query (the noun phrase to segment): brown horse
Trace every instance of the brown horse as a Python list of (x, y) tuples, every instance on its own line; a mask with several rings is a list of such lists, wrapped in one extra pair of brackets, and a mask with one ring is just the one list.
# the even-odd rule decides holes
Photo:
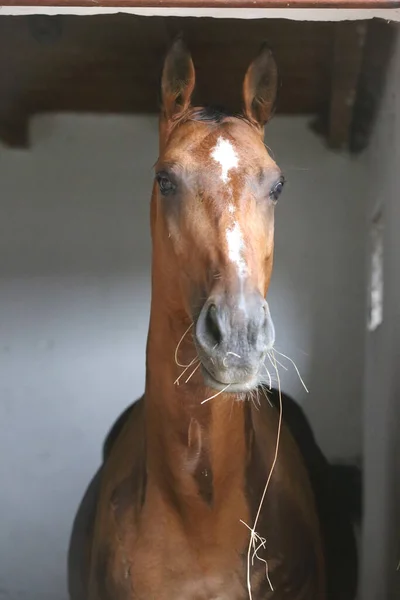
[(151, 314), (148, 338), (145, 396), (134, 405), (112, 445), (98, 477), (93, 481), (85, 508), (77, 523), (79, 563), (69, 583), (72, 600), (237, 600), (252, 599), (326, 600), (324, 555), (317, 510), (308, 474), (297, 446), (274, 405), (265, 399), (259, 404), (247, 401), (269, 378), (266, 357), (277, 367), (272, 351), (275, 335), (266, 297), (272, 272), (275, 205), (283, 187), (283, 175), (263, 144), (264, 127), (274, 108), (277, 84), (277, 67), (270, 51), (264, 48), (248, 69), (243, 84), (244, 114), (235, 116), (190, 105), (196, 78), (193, 63), (182, 41), (176, 41), (166, 58), (162, 79), (163, 110), (160, 121), (160, 149), (151, 203), (151, 226), (153, 245)]

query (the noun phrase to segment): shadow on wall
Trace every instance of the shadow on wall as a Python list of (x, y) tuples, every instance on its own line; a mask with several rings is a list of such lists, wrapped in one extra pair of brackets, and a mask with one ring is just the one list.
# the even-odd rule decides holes
[(284, 389), (300, 402), (310, 419), (319, 443), (329, 458), (352, 460), (359, 457), (361, 450), (362, 425), (361, 421), (366, 289), (365, 264), (366, 230), (365, 226), (367, 173), (365, 161), (327, 150), (308, 128), (303, 118), (281, 118), (274, 120), (267, 129), (266, 141), (286, 176), (287, 184), (276, 210), (275, 263), (270, 289), (269, 299), (277, 330), (276, 348), (294, 360), (309, 390), (309, 395), (305, 392), (293, 367), (287, 359), (280, 358), (289, 370), (280, 369)]
[[(150, 290), (149, 202), (153, 175), (152, 167), (157, 157), (157, 120), (152, 117), (125, 117), (53, 116), (34, 120), (32, 135), (33, 144), (30, 152), (0, 150), (0, 295), (0, 482), (0, 512), (2, 516), (0, 542), (0, 597), (16, 600), (62, 600), (66, 599), (65, 564), (70, 527), (78, 502), (99, 461), (103, 438), (117, 415), (143, 391)], [(306, 120), (298, 118), (276, 118), (267, 129), (267, 140), (289, 181), (276, 212), (276, 263), (269, 300), (277, 330), (277, 348), (295, 360), (311, 392), (307, 397), (288, 361), (289, 372), (281, 371), (284, 389), (300, 400), (314, 426), (320, 446), (330, 456), (349, 458), (360, 451), (364, 297), (364, 207), (362, 186), (365, 176), (363, 165), (327, 151), (308, 129)]]

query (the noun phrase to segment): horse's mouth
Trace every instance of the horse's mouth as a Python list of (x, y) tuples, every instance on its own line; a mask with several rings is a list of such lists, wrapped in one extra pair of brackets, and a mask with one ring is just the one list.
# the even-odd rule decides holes
[(219, 380), (207, 370), (207, 369), (202, 362), (201, 370), (206, 386), (219, 392), (233, 393), (237, 394), (250, 392), (259, 386), (260, 382), (258, 374), (251, 376), (247, 379), (239, 382), (235, 381), (229, 382), (223, 382)]

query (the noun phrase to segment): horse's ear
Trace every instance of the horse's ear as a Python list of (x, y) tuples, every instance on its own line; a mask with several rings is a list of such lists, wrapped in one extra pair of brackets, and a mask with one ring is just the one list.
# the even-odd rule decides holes
[(190, 54), (181, 38), (177, 38), (170, 49), (165, 60), (162, 77), (162, 103), (165, 116), (169, 119), (187, 110), (190, 105), (191, 96), (195, 85), (195, 72), (193, 62)]
[(246, 73), (243, 86), (243, 91), (245, 114), (248, 119), (263, 128), (274, 112), (278, 83), (278, 71), (275, 59), (271, 51), (267, 46), (263, 46), (259, 54), (250, 65)]

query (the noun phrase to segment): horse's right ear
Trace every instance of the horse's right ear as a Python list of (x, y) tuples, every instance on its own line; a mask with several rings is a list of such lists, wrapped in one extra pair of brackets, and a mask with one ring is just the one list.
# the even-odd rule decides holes
[(185, 111), (189, 108), (192, 94), (195, 83), (195, 72), (193, 62), (190, 54), (181, 38), (177, 38), (170, 49), (165, 60), (162, 77), (162, 100), (163, 110), (166, 118), (170, 119), (177, 116)]

